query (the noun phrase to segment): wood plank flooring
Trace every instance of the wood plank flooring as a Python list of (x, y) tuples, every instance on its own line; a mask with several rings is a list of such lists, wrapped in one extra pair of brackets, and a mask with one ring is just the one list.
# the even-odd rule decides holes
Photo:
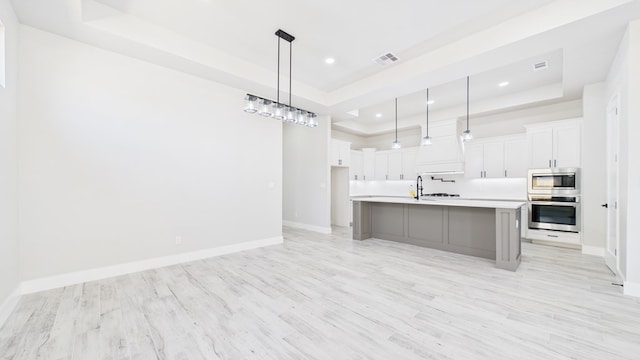
[(349, 229), (337, 229), (333, 235), (323, 235), (285, 227), (285, 244), (43, 292), (25, 296), (0, 332), (0, 359), (443, 359), (640, 359), (640, 300), (624, 296), (601, 258), (581, 255), (579, 251), (524, 243), (522, 264), (516, 273), (494, 268), (494, 261), (380, 240), (351, 241)]

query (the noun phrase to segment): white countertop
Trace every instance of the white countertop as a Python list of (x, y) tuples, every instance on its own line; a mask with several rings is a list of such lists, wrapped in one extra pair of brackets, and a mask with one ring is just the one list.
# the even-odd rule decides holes
[(475, 200), (463, 199), (441, 198), (426, 198), (418, 200), (408, 197), (366, 197), (361, 198), (353, 198), (354, 201), (406, 204), (448, 206), (471, 207), (491, 208), (514, 209), (518, 209), (527, 203), (523, 201), (489, 200)]

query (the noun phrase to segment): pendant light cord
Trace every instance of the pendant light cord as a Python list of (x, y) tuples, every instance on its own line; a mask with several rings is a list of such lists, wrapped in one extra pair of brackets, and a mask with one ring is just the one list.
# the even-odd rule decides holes
[(397, 108), (397, 98), (395, 98), (395, 132), (395, 136), (396, 144), (398, 139), (397, 135), (398, 125)]
[(280, 37), (278, 37), (277, 50), (278, 48), (277, 65), (278, 66), (277, 73), (277, 94), (276, 101), (279, 105), (280, 101), (279, 100), (280, 93), (279, 89), (280, 85)]
[(467, 76), (467, 111), (466, 118), (467, 126), (467, 130), (469, 130), (469, 76)]
[(290, 56), (289, 73), (289, 107), (291, 107), (291, 103), (292, 87), (292, 45), (290, 41), (289, 58)]
[(426, 106), (427, 104), (427, 115), (426, 113), (427, 127), (426, 132), (427, 138), (429, 135), (429, 90), (427, 87), (427, 101)]

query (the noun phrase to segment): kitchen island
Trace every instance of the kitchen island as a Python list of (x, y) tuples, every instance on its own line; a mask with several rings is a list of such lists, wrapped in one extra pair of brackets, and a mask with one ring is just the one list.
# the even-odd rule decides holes
[(445, 199), (425, 199), (417, 200), (410, 198), (373, 197), (353, 199), (353, 240), (363, 240), (374, 238), (400, 242), (496, 260), (496, 267), (513, 271), (519, 266), (521, 258), (520, 233), (520, 209), (526, 203), (515, 201), (500, 201)]

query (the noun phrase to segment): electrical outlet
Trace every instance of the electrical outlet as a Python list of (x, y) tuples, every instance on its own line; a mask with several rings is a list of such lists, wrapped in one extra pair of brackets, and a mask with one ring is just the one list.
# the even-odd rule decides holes
[(180, 236), (176, 236), (175, 240), (175, 244), (178, 245), (182, 244), (182, 237)]

